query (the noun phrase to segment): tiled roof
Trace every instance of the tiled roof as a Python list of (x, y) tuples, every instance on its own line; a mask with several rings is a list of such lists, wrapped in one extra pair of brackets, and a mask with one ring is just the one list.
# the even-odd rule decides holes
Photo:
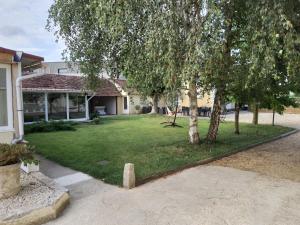
[[(86, 91), (91, 93), (93, 91), (88, 91), (86, 87), (84, 78), (80, 76), (63, 75), (55, 74), (48, 74), (41, 76), (23, 80), (22, 85), (23, 90), (30, 91), (51, 91), (60, 92), (58, 91), (67, 92), (82, 92)], [(113, 83), (106, 79), (102, 79), (100, 83), (100, 87), (95, 92), (97, 96), (121, 96), (120, 92), (118, 91), (116, 87)]]

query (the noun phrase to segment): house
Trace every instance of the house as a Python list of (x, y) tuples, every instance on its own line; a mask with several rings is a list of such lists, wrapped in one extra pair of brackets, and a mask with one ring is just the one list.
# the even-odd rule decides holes
[(40, 66), (42, 61), (44, 60), (43, 57), (32, 55), (21, 51), (17, 51), (1, 47), (0, 48), (0, 143), (11, 143), (18, 140), (20, 138), (22, 138), (23, 132), (22, 128), (24, 127), (20, 128), (22, 124), (22, 119), (21, 93), (18, 88), (19, 81), (23, 71), (26, 71)]
[[(142, 97), (139, 93), (127, 87), (127, 80), (121, 75), (113, 81), (104, 70), (99, 76), (103, 82), (101, 82), (105, 91), (99, 92), (100, 88), (96, 91), (94, 97), (91, 90), (87, 93), (88, 97), (92, 97), (89, 101), (89, 114), (95, 113), (95, 108), (99, 109), (102, 105), (106, 110), (106, 114), (112, 115), (129, 114), (135, 114), (140, 111), (135, 109), (137, 105), (141, 108), (151, 106), (151, 99)], [(64, 90), (63, 83), (64, 85), (67, 79), (69, 83), (79, 84), (79, 87), (75, 87), (75, 91), (84, 90), (87, 92), (87, 87), (83, 83), (77, 82), (85, 75), (80, 71), (78, 63), (68, 62), (43, 62), (41, 67), (33, 71), (37, 73), (53, 74), (51, 83), (60, 83), (62, 86), (57, 89)], [(32, 81), (30, 85), (23, 86), (24, 96), (29, 96), (31, 92), (48, 92), (50, 87), (43, 86), (45, 81), (41, 78), (35, 80), (41, 80), (37, 82)], [(158, 106), (165, 106), (163, 99)], [(32, 86), (33, 83), (39, 83), (40, 87), (36, 86)], [(66, 88), (68, 92), (72, 92), (72, 88)], [(63, 76), (62, 77), (54, 76), (55, 75)], [(55, 89), (57, 87), (51, 87)], [(118, 94), (116, 91), (117, 88)], [(28, 103), (33, 105), (32, 103)]]
[(42, 120), (48, 121), (49, 120), (89, 120), (92, 113), (96, 113), (98, 110), (107, 115), (128, 114), (128, 100), (125, 92), (123, 92), (117, 88), (114, 82), (108, 79), (99, 79), (99, 87), (94, 91), (88, 89), (85, 80), (83, 76), (75, 75), (49, 74), (44, 74), (44, 75), (24, 80), (22, 85), (24, 110), (24, 122), (34, 122)]

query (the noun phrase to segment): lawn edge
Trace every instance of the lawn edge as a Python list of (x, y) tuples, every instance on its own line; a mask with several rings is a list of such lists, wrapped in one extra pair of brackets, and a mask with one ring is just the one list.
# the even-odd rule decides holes
[(149, 182), (152, 182), (156, 180), (161, 178), (165, 178), (169, 176), (185, 170), (191, 168), (210, 163), (214, 161), (219, 160), (223, 158), (228, 157), (237, 153), (248, 150), (255, 147), (268, 143), (287, 137), (296, 133), (300, 132), (300, 130), (293, 128), (291, 128), (292, 130), (268, 139), (260, 141), (256, 143), (245, 146), (223, 154), (219, 155), (215, 157), (212, 157), (202, 160), (174, 169), (164, 172), (152, 175), (136, 182), (136, 187), (140, 186)]

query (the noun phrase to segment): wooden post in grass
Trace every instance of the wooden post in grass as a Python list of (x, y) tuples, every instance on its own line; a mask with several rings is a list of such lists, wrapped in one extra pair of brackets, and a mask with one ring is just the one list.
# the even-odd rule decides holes
[(135, 177), (134, 164), (130, 163), (126, 163), (124, 167), (123, 178), (123, 187), (129, 189), (134, 188), (135, 186)]

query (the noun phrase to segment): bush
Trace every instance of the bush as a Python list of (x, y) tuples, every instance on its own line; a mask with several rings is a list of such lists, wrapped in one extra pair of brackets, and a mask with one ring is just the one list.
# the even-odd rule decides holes
[(101, 120), (100, 121), (100, 117), (96, 117), (93, 119), (93, 123), (96, 124), (100, 124)]
[(98, 113), (95, 112), (90, 115), (90, 119), (92, 120), (98, 117)]
[(40, 122), (28, 125), (25, 126), (25, 132), (26, 134), (30, 133), (41, 132), (45, 132), (62, 131), (73, 131), (77, 129), (74, 127), (76, 124), (75, 122), (67, 121), (52, 121), (48, 122), (44, 121), (42, 122)]
[(33, 154), (33, 147), (22, 144), (15, 144), (11, 145), (7, 144), (0, 144), (0, 166), (4, 166), (18, 163), (22, 160), (25, 164), (30, 163), (38, 163), (38, 161), (34, 159)]

